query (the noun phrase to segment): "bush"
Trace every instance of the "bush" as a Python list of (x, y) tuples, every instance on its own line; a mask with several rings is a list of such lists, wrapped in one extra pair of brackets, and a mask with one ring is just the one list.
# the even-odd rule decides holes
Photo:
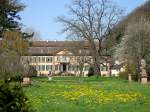
[(37, 76), (37, 71), (33, 66), (29, 66), (29, 69), (28, 76), (35, 77)]
[(34, 110), (30, 109), (28, 102), (28, 99), (27, 98), (23, 92), (21, 85), (19, 83), (11, 82), (7, 82), (0, 80), (0, 112), (31, 112)]
[(128, 72), (126, 71), (122, 71), (124, 72), (121, 72), (118, 74), (121, 79), (123, 79), (127, 80), (128, 78)]
[(94, 68), (92, 67), (90, 67), (88, 71), (88, 77), (95, 75), (94, 74)]
[(1, 57), (0, 62), (0, 79), (5, 79), (3, 80), (8, 79), (11, 77), (16, 77), (16, 75), (19, 76), (17, 75), (21, 75), (23, 69), (21, 64), (20, 63), (20, 57), (16, 52), (7, 50), (3, 50), (1, 51), (0, 49), (0, 59)]

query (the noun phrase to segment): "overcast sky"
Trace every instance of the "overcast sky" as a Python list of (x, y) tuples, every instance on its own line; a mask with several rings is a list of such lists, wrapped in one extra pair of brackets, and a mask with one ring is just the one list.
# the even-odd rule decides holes
[[(41, 36), (43, 40), (65, 40), (66, 35), (64, 34), (60, 34), (59, 32), (61, 31), (62, 27), (60, 23), (56, 23), (55, 20), (57, 16), (63, 15), (68, 13), (68, 11), (66, 7), (66, 5), (70, 4), (71, 0), (22, 0), (24, 4), (25, 2), (26, 7), (25, 9), (22, 13), (21, 11), (22, 22), (25, 26), (26, 27), (32, 27), (37, 30), (37, 31), (41, 33)], [(119, 6), (123, 9), (124, 9), (126, 13), (128, 13), (132, 11), (133, 9), (147, 1), (148, 0), (112, 0)]]

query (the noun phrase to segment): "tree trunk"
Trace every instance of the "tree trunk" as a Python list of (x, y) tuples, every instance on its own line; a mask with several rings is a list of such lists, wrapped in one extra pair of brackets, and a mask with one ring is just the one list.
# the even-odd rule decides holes
[(94, 71), (97, 76), (101, 76), (101, 74), (100, 65), (97, 63), (95, 63), (94, 69), (95, 67)]
[(140, 71), (140, 67), (139, 58), (137, 61), (137, 73), (136, 73), (138, 80), (139, 83), (140, 81), (140, 76), (141, 78)]
[(100, 64), (99, 61), (100, 63), (100, 58), (98, 57), (100, 57), (97, 51), (96, 46), (94, 42), (95, 41), (89, 41), (91, 46), (91, 51), (93, 59), (94, 71), (94, 72), (97, 76), (101, 76), (100, 68)]

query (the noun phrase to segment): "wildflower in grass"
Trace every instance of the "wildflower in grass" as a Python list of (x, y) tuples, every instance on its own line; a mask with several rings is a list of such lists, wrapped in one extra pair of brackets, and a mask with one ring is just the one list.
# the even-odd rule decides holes
[(111, 91), (111, 92), (99, 90), (86, 86), (76, 86), (79, 87), (70, 91), (65, 91), (61, 94), (59, 95), (61, 95), (66, 99), (72, 101), (79, 101), (81, 97), (84, 97), (85, 103), (90, 104), (90, 103), (93, 104), (91, 103), (100, 104), (106, 104), (114, 101), (117, 102), (123, 102), (123, 103), (135, 101), (140, 97), (141, 97), (141, 94), (137, 93), (118, 93)]

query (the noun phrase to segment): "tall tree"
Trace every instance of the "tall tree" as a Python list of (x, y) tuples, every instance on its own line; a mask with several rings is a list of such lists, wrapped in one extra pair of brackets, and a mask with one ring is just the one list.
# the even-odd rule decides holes
[(23, 55), (27, 54), (28, 50), (29, 44), (27, 40), (23, 39), (23, 34), (21, 32), (17, 31), (7, 31), (3, 33), (2, 48), (2, 49), (6, 49), (17, 52), (19, 56), (23, 56)]
[(81, 77), (84, 77), (84, 72), (83, 74), (85, 66), (86, 65), (92, 66), (92, 59), (90, 55), (91, 55), (89, 48), (88, 50), (88, 45), (87, 41), (76, 41), (78, 40), (74, 41), (73, 39), (74, 43), (74, 45), (77, 47), (72, 47), (68, 48), (76, 57), (76, 66), (80, 72), (81, 73), (79, 73)]
[(0, 48), (1, 49), (0, 54), (1, 59), (0, 64), (0, 74), (1, 72), (0, 78), (7, 78), (7, 79), (12, 77), (13, 75), (15, 76), (17, 74), (21, 75), (23, 72), (24, 68), (21, 58), (21, 56), (26, 55), (27, 55), (29, 43), (24, 39), (23, 38), (23, 34), (21, 32), (17, 31), (7, 31), (3, 34), (2, 45)]
[(0, 0), (0, 37), (2, 37), (2, 33), (7, 30), (19, 29), (20, 24), (18, 20), (20, 20), (21, 19), (19, 15), (17, 14), (25, 8), (25, 6), (19, 1), (21, 0)]
[(100, 75), (100, 64), (103, 64), (103, 60), (105, 60), (105, 56), (102, 56), (105, 54), (102, 54), (103, 48), (103, 41), (109, 36), (112, 29), (117, 23), (121, 16), (122, 12), (119, 8), (107, 0), (74, 0), (71, 6), (69, 6), (70, 11), (71, 15), (70, 18), (62, 17), (58, 17), (58, 21), (62, 23), (66, 27), (62, 30), (65, 32), (67, 32), (71, 35), (74, 35), (88, 41), (90, 45), (91, 50), (95, 68), (96, 73)]
[(0, 111), (3, 112), (25, 112), (32, 112), (31, 108), (28, 102), (28, 100), (24, 93), (20, 84), (21, 80), (21, 76), (24, 72), (24, 67), (22, 63), (20, 61), (20, 55), (23, 54), (25, 45), (24, 42), (23, 38), (21, 37), (22, 33), (18, 32), (11, 31), (6, 31), (2, 40), (2, 45), (0, 49)]
[[(115, 54), (120, 60), (125, 61), (128, 66), (128, 70), (129, 68), (130, 70), (132, 64), (133, 67), (134, 65), (136, 69), (134, 69), (134, 71), (138, 77), (139, 79), (140, 77), (140, 63), (142, 59), (146, 60), (146, 61), (148, 64), (149, 65), (150, 61), (150, 51), (149, 47), (150, 41), (150, 21), (146, 21), (148, 20), (142, 18), (139, 22), (134, 22), (129, 24), (125, 32), (125, 35), (122, 40), (120, 44), (117, 46)], [(150, 69), (150, 66), (149, 66), (146, 67), (149, 69)]]

